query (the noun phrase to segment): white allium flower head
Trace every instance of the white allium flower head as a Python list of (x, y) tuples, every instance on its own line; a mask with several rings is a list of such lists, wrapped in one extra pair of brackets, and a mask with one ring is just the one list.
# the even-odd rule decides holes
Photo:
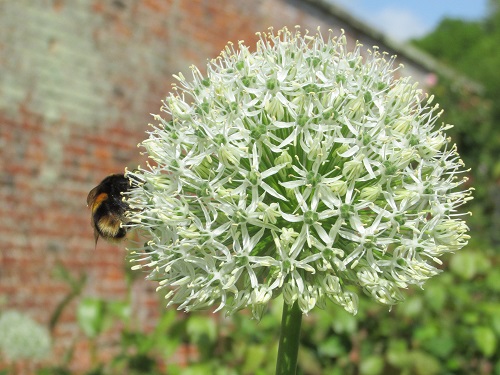
[(48, 329), (38, 323), (26, 315), (15, 311), (6, 311), (0, 315), (0, 353), (9, 361), (14, 361), (23, 359), (36, 360), (40, 360), (45, 358), (50, 354), (51, 346), (51, 338)]
[(409, 78), (395, 79), (394, 57), (388, 59), (375, 48), (363, 58), (359, 44), (349, 52), (345, 36), (302, 35), (298, 28), (294, 33), (286, 29), (261, 34), (254, 53), (240, 41), (238, 47), (229, 44), (219, 57), (208, 64), (205, 76), (194, 66), (192, 80), (178, 76), (179, 84), (163, 103), (166, 117), (154, 116), (157, 123), (142, 145), (155, 165), (126, 173), (135, 183), (128, 196), (130, 227), (142, 229), (147, 239), (144, 245), (135, 244), (130, 250), (137, 268), (150, 268), (149, 278), (159, 281), (159, 288), (168, 288), (167, 300), (186, 311), (213, 306), (231, 313), (249, 306), (258, 318), (270, 300), (282, 294), (288, 305), (297, 301), (304, 314), (330, 299), (352, 313), (356, 313), (359, 288), (379, 302), (391, 305), (403, 299), (402, 289), (414, 284), (418, 285), (439, 272), (440, 256), (466, 246), (469, 230), (456, 209), (469, 199), (470, 190), (456, 189), (465, 182), (463, 164), (453, 145), (443, 132), (449, 127), (436, 124), (440, 113)]

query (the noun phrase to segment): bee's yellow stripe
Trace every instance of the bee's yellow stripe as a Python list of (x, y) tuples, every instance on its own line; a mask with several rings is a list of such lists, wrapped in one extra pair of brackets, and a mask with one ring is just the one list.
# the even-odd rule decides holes
[(101, 218), (100, 218), (97, 224), (99, 228), (103, 235), (107, 237), (115, 237), (117, 234), (120, 228), (120, 220), (116, 217), (112, 215), (108, 215)]
[(109, 198), (107, 193), (100, 193), (95, 199), (92, 203), (92, 213), (96, 213), (94, 212), (98, 209), (102, 202)]

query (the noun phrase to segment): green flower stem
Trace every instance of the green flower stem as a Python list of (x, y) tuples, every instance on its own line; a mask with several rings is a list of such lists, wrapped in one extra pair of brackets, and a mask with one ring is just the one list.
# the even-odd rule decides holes
[(302, 317), (302, 313), (296, 300), (292, 306), (291, 306), (284, 302), (283, 307), (282, 321), (278, 353), (276, 369), (276, 375), (294, 375), (296, 372), (300, 333)]

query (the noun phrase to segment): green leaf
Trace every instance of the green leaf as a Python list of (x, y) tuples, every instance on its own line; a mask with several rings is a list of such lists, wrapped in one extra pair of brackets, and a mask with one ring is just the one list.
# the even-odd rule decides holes
[(493, 315), (491, 318), (491, 324), (493, 329), (497, 336), (500, 336), (500, 313), (499, 311), (498, 315)]
[[(44, 368), (37, 371), (37, 375), (72, 375), (72, 373), (69, 369), (61, 367), (52, 367), (48, 368)], [(8, 375), (8, 371), (6, 372), (0, 372), (0, 375)]]
[(265, 358), (266, 354), (266, 348), (261, 345), (249, 345), (247, 348), (244, 365), (243, 364), (242, 372), (245, 374), (255, 374), (261, 366)]
[(384, 368), (384, 361), (382, 357), (373, 355), (361, 360), (360, 367), (360, 374), (363, 375), (377, 375), (381, 374)]
[(425, 289), (425, 293), (424, 295), (428, 305), (434, 311), (438, 312), (442, 310), (446, 302), (447, 296), (447, 291), (444, 285), (437, 283), (428, 285)]
[(356, 317), (350, 314), (340, 307), (335, 310), (335, 316), (331, 324), (333, 330), (337, 333), (349, 333), (351, 334), (357, 331), (357, 325), (358, 321), (357, 321)]
[(213, 373), (211, 364), (209, 363), (201, 363), (199, 364), (192, 364), (187, 368), (182, 369), (180, 373), (182, 375), (202, 375), (211, 374)]
[(497, 345), (497, 340), (495, 335), (493, 331), (490, 327), (484, 326), (478, 326), (480, 327), (475, 327), (473, 333), (475, 341), (481, 353), (487, 357), (491, 357), (495, 352)]
[(405, 301), (399, 306), (398, 307), (398, 312), (400, 312), (403, 316), (408, 317), (414, 317), (418, 316), (422, 313), (423, 307), (423, 301), (421, 297), (419, 296), (412, 296)]
[(436, 358), (422, 351), (413, 351), (411, 354), (412, 362), (415, 373), (419, 375), (427, 375), (442, 374), (440, 363)]
[(97, 336), (102, 332), (104, 325), (105, 312), (105, 308), (104, 301), (97, 299), (86, 298), (80, 302), (77, 308), (77, 320), (79, 325), (82, 330), (88, 337), (93, 338)]
[(492, 269), (494, 270), (490, 270), (486, 278), (486, 285), (492, 290), (498, 292), (500, 292), (500, 270), (498, 269)]
[(153, 350), (157, 350), (163, 358), (170, 356), (175, 352), (181, 343), (181, 336), (173, 331), (173, 327), (177, 328), (180, 324), (177, 320), (177, 313), (174, 309), (169, 309), (164, 311), (153, 332), (148, 335), (149, 340), (141, 345), (142, 351)]
[(470, 280), (478, 274), (482, 274), (488, 271), (491, 266), (489, 259), (485, 255), (481, 253), (468, 251), (464, 251), (456, 254), (451, 258), (450, 269), (457, 275), (461, 277), (466, 280)]
[(70, 287), (73, 292), (78, 294), (81, 290), (87, 279), (87, 275), (85, 274), (80, 275), (78, 279), (70, 273), (68, 269), (60, 262), (58, 262), (55, 267), (53, 271), (54, 277), (59, 279), (65, 282)]
[(108, 303), (109, 312), (114, 316), (115, 316), (120, 319), (126, 321), (130, 318), (131, 314), (131, 306), (129, 303), (122, 301), (112, 301)]
[(322, 372), (322, 368), (321, 363), (318, 359), (315, 352), (311, 349), (307, 347), (300, 347), (298, 355), (298, 369), (299, 369), (298, 373), (305, 374), (319, 374)]
[(189, 319), (187, 323), (187, 332), (190, 337), (194, 342), (199, 343), (206, 340), (213, 343), (217, 336), (217, 328), (214, 319), (211, 317), (206, 317), (193, 315)]
[[(458, 372), (455, 370), (459, 370), (463, 364), (464, 361), (462, 357), (456, 355), (449, 357), (446, 361), (446, 366), (449, 370), (453, 370), (453, 374), (454, 373)], [(458, 352), (457, 350), (456, 353)]]
[(462, 322), (469, 325), (477, 325), (480, 319), (480, 313), (477, 311), (469, 311), (471, 312), (467, 312), (463, 313), (462, 317)]
[(477, 272), (473, 254), (468, 252), (461, 252), (454, 255), (451, 259), (450, 265), (450, 269), (457, 275), (461, 277), (466, 280), (469, 280), (473, 278)]
[(387, 360), (389, 364), (397, 368), (402, 369), (408, 367), (411, 362), (411, 358), (408, 349), (406, 341), (402, 339), (390, 339), (387, 354)]
[(413, 332), (413, 339), (420, 343), (425, 343), (431, 340), (435, 340), (440, 335), (439, 331), (438, 322), (434, 322), (415, 328)]
[(422, 347), (426, 349), (426, 350), (440, 358), (447, 359), (452, 352), (455, 348), (455, 342), (454, 338), (450, 334), (441, 332), (437, 337), (435, 337), (431, 340), (427, 340), (422, 342)]
[(346, 353), (346, 351), (339, 337), (337, 336), (330, 336), (326, 341), (318, 343), (318, 351), (321, 356), (329, 357), (334, 358)]

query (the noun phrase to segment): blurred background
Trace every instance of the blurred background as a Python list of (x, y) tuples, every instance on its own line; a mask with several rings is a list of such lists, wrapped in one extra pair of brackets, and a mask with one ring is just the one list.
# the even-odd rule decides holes
[(120, 173), (145, 161), (136, 145), (144, 139), (153, 113), (157, 113), (173, 82), (172, 74), (182, 72), (189, 77), (189, 65), (196, 64), (202, 71), (208, 59), (216, 57), (228, 41), (244, 40), (249, 47), (255, 45), (255, 32), (301, 25), (302, 29), (345, 30), (348, 39), (397, 55), (404, 68), (397, 73), (412, 76), (428, 93), (434, 93), (445, 112), (441, 120), (456, 125), (449, 133), (470, 170), (470, 184), (475, 187), (475, 200), (467, 206), (472, 238), (469, 246), (449, 258), (444, 273), (429, 281), (423, 290), (409, 290), (406, 302), (391, 309), (362, 299), (359, 313), (353, 317), (331, 303), (325, 311), (317, 309), (304, 319), (299, 360), (299, 374), (428, 374), (500, 374), (500, 257), (498, 249), (500, 242), (500, 73), (500, 0), (381, 1), (359, 0), (109, 0), (0, 0), (0, 374), (274, 374), (281, 305), (277, 300), (260, 322), (253, 321), (245, 311), (230, 318), (206, 312), (187, 314), (165, 309), (163, 299), (141, 272), (130, 272), (123, 245), (95, 244), (86, 203), (87, 193), (109, 173)]

